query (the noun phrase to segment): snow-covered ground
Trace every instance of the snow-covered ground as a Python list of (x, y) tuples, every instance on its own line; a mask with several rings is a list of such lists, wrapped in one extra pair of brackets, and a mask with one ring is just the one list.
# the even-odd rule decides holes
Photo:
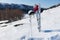
[(58, 7), (47, 10), (44, 11), (41, 15), (41, 23), (42, 29), (46, 30), (44, 29), (50, 29), (55, 30), (56, 28), (56, 30), (60, 29), (60, 6), (58, 6)]
[[(0, 22), (1, 23), (3, 22), (3, 24), (1, 24), (0, 25), (0, 40), (28, 40), (30, 38), (34, 38), (34, 40), (54, 40), (58, 40), (60, 36), (59, 37), (60, 33), (59, 35), (60, 32), (57, 30), (60, 30), (60, 6), (57, 7), (52, 9), (49, 9), (42, 12), (44, 13), (41, 13), (41, 32), (38, 31), (38, 27), (36, 17), (35, 15), (31, 17), (31, 22), (29, 17), (25, 19), (20, 20), (13, 22), (5, 24), (4, 22), (5, 22), (6, 21), (1, 21)], [(50, 30), (54, 30), (51, 32), (45, 32), (43, 31), (48, 30), (49, 31)], [(7, 23), (8, 20), (6, 20)], [(56, 39), (55, 37), (56, 35)], [(36, 39), (37, 38), (39, 39)], [(52, 38), (53, 39), (51, 39), (51, 38)]]

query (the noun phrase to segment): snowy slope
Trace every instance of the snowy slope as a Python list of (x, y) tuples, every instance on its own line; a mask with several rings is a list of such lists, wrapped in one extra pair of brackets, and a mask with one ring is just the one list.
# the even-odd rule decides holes
[[(7, 24), (0, 24), (0, 40), (20, 40), (21, 37), (26, 36), (27, 36), (27, 35), (29, 32), (29, 26), (28, 28), (29, 24), (28, 19), (27, 22), (25, 18), (23, 22), (23, 20), (18, 20), (18, 21)], [(20, 25), (16, 27), (13, 25), (17, 25), (15, 24), (22, 24), (24, 25)], [(6, 25), (8, 26), (5, 27), (1, 27), (5, 25)]]
[(58, 7), (47, 10), (44, 11), (41, 15), (41, 25), (43, 30), (50, 29), (56, 30), (60, 29), (60, 6), (58, 6)]
[[(49, 32), (49, 33), (42, 32), (42, 31), (40, 32), (38, 31), (37, 27), (38, 27), (36, 17), (35, 15), (31, 17), (31, 22), (30, 22), (30, 18), (29, 17), (25, 19), (19, 20), (18, 21), (12, 22), (11, 23), (7, 23), (8, 24), (4, 23), (5, 21), (0, 21), (0, 23), (2, 23), (3, 22), (3, 24), (0, 24), (0, 40), (21, 40), (21, 39), (27, 40), (28, 38), (40, 38), (39, 40), (42, 38), (43, 40), (48, 40), (49, 37), (49, 40), (51, 40), (51, 37), (57, 36), (56, 35), (60, 35), (59, 33), (60, 33), (60, 32)], [(59, 30), (60, 29), (60, 15), (59, 14), (60, 14), (60, 6), (56, 7), (56, 8), (53, 8), (48, 10), (43, 11), (43, 13), (41, 13), (41, 30), (45, 31), (44, 30), (47, 30), (48, 29), (49, 30), (50, 29), (50, 30)], [(30, 23), (32, 23), (30, 24)], [(36, 40), (38, 40), (36, 39)], [(57, 39), (56, 40), (57, 40)]]

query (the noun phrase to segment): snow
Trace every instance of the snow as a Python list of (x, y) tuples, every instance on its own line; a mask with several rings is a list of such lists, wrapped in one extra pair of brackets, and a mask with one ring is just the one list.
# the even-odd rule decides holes
[[(15, 24), (19, 24), (24, 23), (23, 20), (18, 20), (18, 21), (7, 24), (6, 25), (8, 26), (4, 27), (2, 27), (0, 26), (0, 36), (0, 40), (21, 40), (19, 39), (23, 36), (26, 36), (28, 33), (29, 29), (28, 24), (29, 26), (29, 23), (15, 27), (14, 26)], [(25, 22), (26, 22), (26, 21), (25, 20)], [(1, 25), (3, 24), (0, 24)], [(4, 23), (3, 25), (4, 26)], [(26, 28), (25, 29), (25, 27), (26, 27)]]
[[(35, 16), (36, 14), (35, 15), (32, 15), (31, 20), (30, 19), (29, 16), (27, 15), (25, 17), (28, 16), (28, 18), (25, 19), (19, 20), (18, 21), (12, 22), (11, 23), (7, 23), (7, 24), (3, 22), (7, 22), (8, 20), (5, 21), (0, 21), (0, 23), (2, 23), (2, 24), (0, 24), (0, 40), (28, 40), (29, 38), (40, 38), (39, 40), (42, 39), (42, 40), (51, 40), (51, 37), (57, 36), (56, 35), (60, 35), (60, 34), (59, 34), (60, 32), (57, 31), (55, 32), (55, 31), (52, 32), (44, 32), (44, 30), (60, 30), (60, 6), (57, 7), (55, 8), (47, 10), (44, 10), (43, 13), (41, 13), (41, 32), (38, 31), (38, 25), (37, 24), (36, 16)], [(18, 25), (18, 26), (15, 27), (14, 25)], [(23, 24), (22, 26), (21, 24)], [(4, 26), (6, 26), (4, 27)], [(58, 38), (60, 37), (60, 36)], [(19, 24), (19, 25), (18, 24)], [(37, 40), (37, 39), (36, 40)], [(56, 40), (57, 40), (57, 39)]]
[(43, 30), (50, 29), (55, 30), (60, 29), (60, 6), (52, 9), (46, 10), (41, 14), (41, 25)]

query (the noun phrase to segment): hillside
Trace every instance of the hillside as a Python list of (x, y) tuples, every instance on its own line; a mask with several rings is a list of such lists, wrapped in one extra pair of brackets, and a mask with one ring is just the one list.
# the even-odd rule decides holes
[[(56, 6), (58, 7), (54, 7), (51, 9), (44, 10), (41, 14), (41, 32), (39, 32), (37, 26), (38, 28), (36, 17), (35, 15), (31, 17), (31, 23), (30, 20), (29, 16), (27, 14), (28, 17), (26, 19), (18, 20), (10, 23), (6, 23), (8, 22), (8, 20), (2, 21), (0, 21), (0, 40), (28, 40), (29, 38), (34, 40), (34, 39), (38, 40), (36, 39), (41, 40), (50, 40), (48, 39), (53, 40), (55, 40), (53, 39), (57, 40), (60, 39), (60, 35), (59, 37), (60, 33), (58, 30), (60, 30), (60, 6)], [(45, 32), (45, 30), (53, 30), (50, 32)], [(43, 36), (42, 37), (42, 35), (43, 35)], [(55, 37), (56, 37), (57, 38), (55, 38)]]

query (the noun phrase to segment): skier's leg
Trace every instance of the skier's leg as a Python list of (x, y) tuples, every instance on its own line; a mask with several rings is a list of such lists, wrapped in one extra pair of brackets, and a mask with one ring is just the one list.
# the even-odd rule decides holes
[(38, 10), (36, 14), (37, 20), (38, 27), (39, 33), (41, 29), (40, 30), (41, 26), (40, 19), (40, 14)]

